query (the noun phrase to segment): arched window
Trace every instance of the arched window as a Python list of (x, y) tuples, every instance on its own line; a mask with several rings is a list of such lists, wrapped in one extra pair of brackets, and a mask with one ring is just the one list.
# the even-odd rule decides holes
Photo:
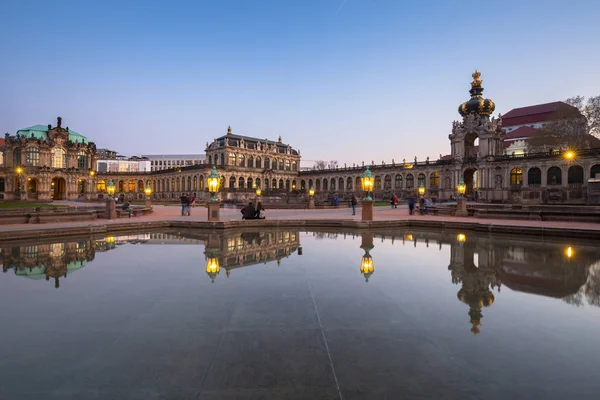
[(321, 181), (320, 179), (316, 179), (315, 184), (315, 189), (316, 191), (320, 191), (321, 189)]
[(233, 176), (231, 176), (229, 180), (229, 189), (233, 189), (235, 188), (236, 178)]
[(34, 147), (28, 147), (26, 151), (26, 164), (32, 166), (38, 166), (39, 164), (39, 152), (38, 148)]
[(245, 179), (242, 177), (240, 177), (238, 181), (238, 188), (243, 189), (245, 186)]
[(224, 153), (221, 153), (220, 157), (221, 161), (221, 166), (224, 166), (225, 164), (225, 158)]
[(180, 179), (178, 176), (176, 179), (176, 188), (177, 192), (180, 192), (181, 190), (181, 184)]
[(328, 191), (328, 183), (329, 185), (328, 179), (324, 178), (326, 179), (323, 179), (323, 191), (326, 192)]
[(336, 182), (335, 178), (331, 178), (330, 181), (330, 189), (331, 191), (335, 191), (336, 189)]
[(87, 169), (88, 167), (88, 157), (86, 153), (87, 152), (81, 151), (78, 153), (77, 160), (77, 168), (80, 169)]
[(199, 185), (198, 189), (200, 190), (204, 190), (204, 179), (203, 175), (200, 175), (199, 180)]
[(451, 177), (446, 175), (444, 183), (445, 181), (444, 188), (447, 189), (451, 189)]
[(518, 168), (513, 168), (510, 173), (510, 184), (513, 185), (522, 185), (523, 178), (522, 169)]
[(294, 160), (294, 162), (292, 162), (291, 167), (292, 167), (292, 171), (297, 171), (297, 164)]
[[(260, 178), (256, 178), (255, 181), (256, 187), (261, 187), (261, 180)], [(265, 181), (268, 183), (268, 180)]]
[(277, 183), (276, 179), (272, 179), (272, 189), (277, 189)]
[(290, 191), (291, 190), (290, 181), (291, 180), (286, 180), (285, 183), (285, 187), (286, 191)]
[(125, 182), (123, 180), (119, 180), (118, 185), (118, 192), (124, 192), (125, 190)]
[(595, 178), (600, 179), (600, 164), (595, 164), (597, 165), (592, 166), (590, 172), (590, 178)]
[(232, 166), (236, 166), (236, 155), (234, 154), (229, 154), (229, 165)]
[(247, 188), (253, 188), (253, 180), (250, 176), (247, 180)]
[(292, 180), (292, 190), (294, 190), (297, 188), (296, 184), (297, 186), (296, 180)]
[(425, 179), (426, 177), (424, 173), (420, 173), (418, 176), (417, 180), (419, 181), (417, 183), (419, 188), (420, 187), (422, 186), (425, 187)]
[(172, 177), (171, 180), (170, 191), (173, 192), (175, 191), (175, 181)]
[(279, 160), (279, 165), (278, 169), (280, 170), (284, 170), (284, 162), (283, 160)]
[(258, 157), (257, 156), (255, 166), (256, 168), (260, 168), (262, 167), (261, 164), (261, 159), (262, 158)]
[(385, 175), (384, 180), (384, 189), (391, 189), (391, 175)]
[(87, 184), (86, 180), (82, 179), (78, 180), (78, 192), (80, 195), (84, 195), (86, 190), (86, 186)]
[(135, 192), (136, 190), (136, 182), (133, 180), (129, 180), (128, 185), (128, 191), (131, 192)]
[(300, 189), (302, 190), (306, 190), (306, 182), (305, 180), (301, 180), (301, 184), (299, 185), (301, 185)]
[(290, 171), (291, 169), (291, 164), (289, 160), (285, 160), (285, 170)]
[(583, 184), (584, 176), (584, 172), (582, 167), (578, 165), (574, 165), (568, 168), (568, 184)]
[(267, 156), (267, 158), (265, 158), (264, 163), (264, 169), (270, 169), (270, 160)]
[(28, 178), (27, 181), (27, 192), (30, 193), (37, 193), (37, 189), (38, 183), (37, 179), (33, 178)]
[(254, 168), (254, 158), (253, 156), (249, 156), (247, 161), (249, 162), (247, 164), (248, 168)]
[(279, 189), (283, 189), (284, 187), (284, 182), (281, 178), (279, 181)]
[(414, 187), (414, 176), (411, 174), (407, 174), (406, 179), (406, 188), (409, 189), (413, 189)]
[(375, 190), (379, 190), (383, 187), (382, 186), (381, 176), (377, 175), (376, 177), (375, 175), (375, 181), (374, 185)]
[(351, 177), (348, 177), (346, 181), (346, 190), (348, 191), (352, 191), (353, 189), (353, 181)]
[(396, 189), (400, 189), (402, 188), (402, 184), (403, 180), (401, 175), (399, 174), (398, 173), (395, 177), (395, 182), (394, 186)]
[(66, 168), (66, 154), (64, 150), (59, 148), (53, 150), (52, 155), (52, 167), (55, 168)]
[(355, 186), (356, 190), (362, 190), (362, 184), (361, 177), (356, 177), (355, 182)]
[(139, 193), (143, 193), (144, 191), (144, 182), (141, 180), (139, 180), (138, 183), (138, 191)]
[(547, 184), (550, 185), (561, 185), (562, 183), (562, 172), (560, 168), (555, 166), (552, 167), (547, 170)]
[(195, 176), (193, 178), (193, 190), (198, 190), (198, 178), (199, 177)]
[(211, 165), (212, 165), (212, 155), (209, 155), (208, 160), (208, 164)]
[(528, 171), (528, 185), (540, 185), (541, 183), (541, 170), (538, 168), (530, 168)]
[(16, 148), (13, 153), (13, 165), (17, 166), (22, 164), (21, 155), (21, 150), (20, 148)]
[(440, 183), (440, 177), (438, 172), (434, 172), (430, 174), (430, 187), (439, 187)]
[(240, 154), (238, 158), (239, 161), (238, 166), (243, 167), (245, 167), (245, 156), (241, 154)]
[(344, 191), (344, 179), (340, 177), (338, 180), (338, 190), (342, 191), (343, 189)]
[(106, 182), (103, 180), (98, 180), (97, 183), (97, 192), (103, 193), (101, 192), (106, 192)]

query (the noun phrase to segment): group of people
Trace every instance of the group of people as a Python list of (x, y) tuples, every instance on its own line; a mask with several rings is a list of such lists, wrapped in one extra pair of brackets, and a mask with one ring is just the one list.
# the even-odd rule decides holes
[(191, 208), (195, 207), (195, 198), (194, 196), (190, 196), (189, 197), (187, 193), (182, 193), (182, 196), (180, 197), (182, 210), (181, 208), (181, 215), (184, 216), (190, 216), (191, 214)]
[(265, 219), (265, 210), (263, 207), (261, 202), (258, 202), (256, 207), (254, 207), (253, 203), (249, 201), (249, 204), (240, 210), (242, 214), (242, 219)]
[[(420, 213), (425, 215), (429, 215), (429, 209), (432, 203), (430, 198), (427, 196), (419, 198), (419, 207)], [(408, 201), (409, 213), (409, 215), (414, 215), (415, 205), (416, 202), (414, 197), (411, 196)]]

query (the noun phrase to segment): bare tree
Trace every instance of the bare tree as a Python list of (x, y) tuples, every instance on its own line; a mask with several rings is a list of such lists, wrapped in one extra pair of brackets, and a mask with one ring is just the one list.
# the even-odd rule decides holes
[(579, 149), (599, 146), (598, 139), (600, 136), (600, 96), (591, 97), (586, 100), (581, 95), (567, 99), (563, 104), (559, 105), (553, 115), (552, 120), (543, 127), (544, 134), (535, 139), (532, 144), (535, 146), (543, 144), (549, 146), (555, 145), (572, 149)]
[(312, 167), (316, 170), (325, 170), (327, 167), (327, 162), (323, 160), (316, 160), (314, 166)]
[(327, 168), (330, 169), (334, 169), (338, 167), (338, 161), (336, 160), (330, 160), (327, 165)]

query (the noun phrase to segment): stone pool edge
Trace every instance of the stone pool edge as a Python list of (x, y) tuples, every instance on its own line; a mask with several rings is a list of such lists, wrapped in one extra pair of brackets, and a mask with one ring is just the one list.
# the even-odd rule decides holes
[(512, 234), (530, 236), (554, 237), (586, 239), (600, 239), (600, 229), (587, 229), (560, 227), (526, 226), (503, 224), (494, 224), (478, 221), (429, 221), (405, 219), (395, 220), (361, 221), (345, 220), (267, 220), (245, 221), (241, 220), (213, 222), (201, 221), (180, 221), (172, 220), (99, 224), (93, 224), (42, 228), (28, 229), (12, 229), (8, 231), (0, 231), (0, 241), (4, 242), (28, 239), (50, 239), (56, 237), (63, 237), (116, 234), (124, 232), (143, 231), (162, 229), (188, 229), (217, 230), (222, 231), (248, 229), (262, 230), (266, 228), (299, 228), (304, 230), (313, 229), (351, 229), (360, 230), (396, 228), (420, 228), (474, 231), (489, 234)]

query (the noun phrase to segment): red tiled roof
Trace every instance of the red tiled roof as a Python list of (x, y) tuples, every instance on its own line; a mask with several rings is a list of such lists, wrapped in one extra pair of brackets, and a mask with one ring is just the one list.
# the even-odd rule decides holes
[(440, 160), (452, 160), (452, 155), (450, 154), (446, 155), (445, 155), (440, 158)]
[(553, 103), (548, 103), (513, 109), (502, 116), (502, 123), (505, 127), (509, 126), (536, 123), (548, 121), (554, 118), (559, 117), (577, 116), (580, 115), (579, 110), (575, 107), (563, 102), (551, 102)]
[(541, 130), (529, 127), (530, 126), (522, 126), (510, 132), (505, 135), (504, 140), (510, 140), (518, 138), (528, 138), (532, 136), (537, 136), (544, 133)]
[(0, 148), (4, 146), (5, 144), (5, 140), (4, 138), (0, 138)]

